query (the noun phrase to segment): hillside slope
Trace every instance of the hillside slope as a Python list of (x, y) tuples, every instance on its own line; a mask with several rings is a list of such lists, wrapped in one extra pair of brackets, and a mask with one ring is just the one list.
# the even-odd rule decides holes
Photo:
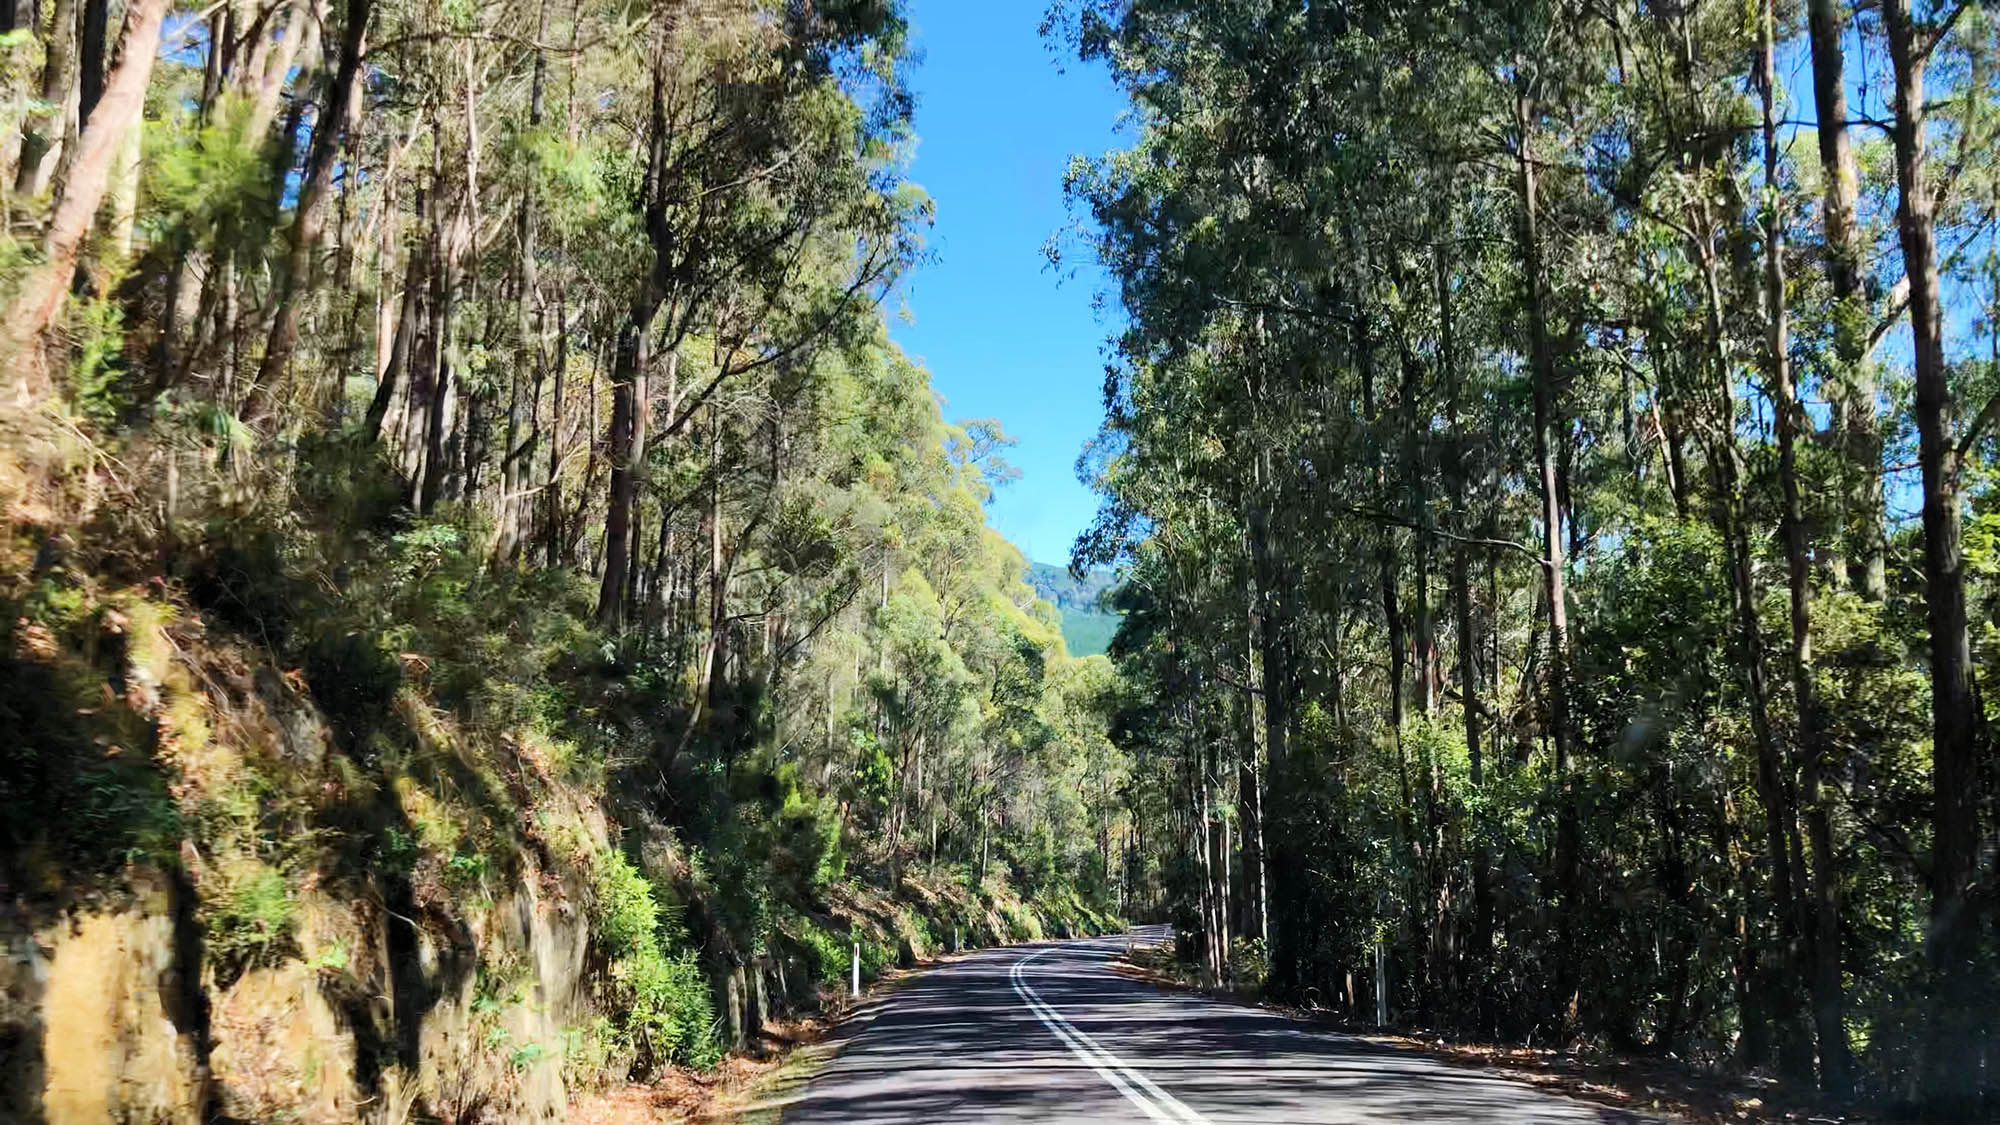
[(1105, 653), (1116, 630), (1119, 615), (1108, 608), (1105, 598), (1117, 584), (1117, 577), (1108, 571), (1094, 570), (1078, 579), (1066, 567), (1031, 561), (1025, 578), (1039, 597), (1055, 605), (1061, 614), (1062, 631), (1067, 649), (1072, 656), (1081, 657)]

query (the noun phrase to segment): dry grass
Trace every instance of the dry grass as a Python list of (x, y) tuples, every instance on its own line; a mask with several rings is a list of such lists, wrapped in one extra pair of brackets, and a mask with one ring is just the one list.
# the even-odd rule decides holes
[(631, 1083), (581, 1098), (572, 1105), (569, 1120), (574, 1125), (639, 1125), (643, 1123), (735, 1120), (747, 1108), (776, 1095), (789, 1079), (801, 1082), (810, 1074), (797, 1073), (802, 1049), (822, 1044), (840, 1016), (814, 1016), (766, 1024), (755, 1048), (730, 1055), (713, 1073), (674, 1067), (647, 1083)]

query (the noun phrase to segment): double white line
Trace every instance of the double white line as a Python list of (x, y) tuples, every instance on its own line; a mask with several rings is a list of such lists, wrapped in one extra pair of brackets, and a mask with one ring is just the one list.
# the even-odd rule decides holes
[(1083, 1062), (1122, 1093), (1153, 1121), (1189, 1125), (1209, 1125), (1208, 1121), (1121, 1060), (1047, 1004), (1025, 980), (1022, 970), (1027, 963), (1052, 952), (1052, 947), (1024, 957), (1015, 962), (1010, 971), (1010, 981), (1014, 990), (1029, 1010), (1063, 1042)]

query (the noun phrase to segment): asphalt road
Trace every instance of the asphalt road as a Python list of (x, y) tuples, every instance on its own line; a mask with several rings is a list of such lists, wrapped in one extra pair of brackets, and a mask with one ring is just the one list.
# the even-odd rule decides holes
[(1122, 937), (986, 950), (923, 974), (856, 1015), (839, 1033), (836, 1054), (783, 1115), (793, 1123), (948, 1123), (977, 1121), (1222, 1123), (1233, 1122), (1415, 1123), (1638, 1122), (1645, 1118), (1544, 1093), (1524, 1085), (1300, 1023), (1273, 1013), (1164, 990), (1118, 975), (1107, 964), (1126, 942)]

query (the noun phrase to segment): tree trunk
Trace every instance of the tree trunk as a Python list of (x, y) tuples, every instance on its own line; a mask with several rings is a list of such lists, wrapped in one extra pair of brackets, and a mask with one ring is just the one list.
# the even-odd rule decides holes
[[(1241, 705), (1242, 729), (1238, 740), (1241, 751), (1238, 763), (1238, 805), (1242, 819), (1242, 840), (1243, 892), (1246, 908), (1241, 914), (1246, 935), (1268, 942), (1265, 914), (1261, 798), (1259, 791), (1261, 773), (1257, 765), (1254, 712), (1249, 699), (1245, 698)], [(1105, 861), (1106, 882), (1109, 883), (1108, 850)]]
[[(1484, 789), (1484, 765), (1478, 644), (1465, 543), (1453, 542), (1448, 563), (1457, 638), (1457, 668), (1468, 759), (1468, 781), (1474, 798)], [(1453, 528), (1461, 537), (1472, 535), (1466, 495), (1467, 487), (1465, 452), (1469, 438), (1463, 427), (1461, 374), (1456, 359), (1449, 270), (1441, 249), (1432, 248), (1440, 329), (1440, 353), (1447, 398), (1446, 419), (1453, 432), (1444, 446), (1445, 470)], [(1492, 947), (1493, 917), (1491, 863), (1482, 826), (1474, 825), (1468, 834), (1472, 837), (1473, 926), (1465, 957), (1476, 1009), (1476, 1035), (1490, 1034), (1492, 1020), (1485, 977)]]
[[(1557, 374), (1548, 333), (1539, 231), (1538, 170), (1532, 150), (1533, 103), (1524, 93), (1515, 100), (1518, 135), (1516, 159), (1521, 209), (1520, 251), (1527, 290), (1527, 309), (1531, 341), (1534, 448), (1540, 486), (1544, 552), (1540, 561), (1548, 616), (1548, 720), (1559, 806), (1556, 848), (1556, 880), (1563, 913), (1574, 922), (1580, 910), (1580, 825), (1570, 778), (1569, 665), (1562, 517), (1551, 435), (1556, 421)], [(1564, 923), (1559, 946), (1554, 998), (1559, 1010), (1566, 1011), (1575, 990), (1575, 952), (1569, 937), (1575, 926)]]
[[(426, 333), (425, 367), (431, 392), (424, 418), (424, 462), (418, 506), (420, 513), (431, 514), (455, 468), (447, 454), (447, 422), (453, 400), (451, 343), (460, 264), (461, 230), (466, 202), (461, 198), (447, 231), (440, 216), (434, 223), (433, 259), (436, 267), (431, 271), (430, 310)], [(440, 154), (434, 167), (434, 176), (442, 177), (442, 159)]]
[(301, 185), (275, 301), (275, 317), (268, 334), (266, 348), (241, 414), (245, 421), (260, 426), (268, 424), (275, 409), (274, 393), (296, 346), (302, 289), (309, 283), (312, 258), (324, 231), (326, 203), (331, 191), (333, 170), (346, 135), (358, 122), (350, 118), (356, 99), (355, 83), (361, 65), (363, 44), (374, 0), (350, 0), (335, 75), (319, 113)]
[(131, 0), (127, 7), (117, 63), (79, 134), (76, 156), (54, 202), (51, 219), (42, 239), (40, 263), (28, 272), (6, 313), (5, 353), (13, 357), (18, 401), (24, 406), (37, 402), (52, 390), (42, 355), (38, 354), (41, 337), (59, 310), (75, 273), (81, 243), (88, 234), (108, 186), (113, 164), (143, 112), (144, 97), (158, 47), (166, 0)]
[(600, 628), (615, 632), (623, 623), (624, 596), (630, 559), (630, 542), (633, 509), (637, 495), (637, 471), (643, 452), (638, 446), (637, 414), (644, 408), (639, 399), (640, 371), (649, 360), (651, 310), (634, 307), (618, 335), (613, 372), (613, 398), (609, 437), (610, 489), (605, 525), (605, 561), (597, 613)]
[(1893, 138), (1898, 188), (1897, 221), (1909, 288), (1908, 311), (1913, 338), (1914, 418), (1919, 437), (1925, 581), (1932, 689), (1934, 786), (1931, 927), (1927, 945), (1938, 988), (1925, 1067), (1931, 1096), (1943, 1107), (1970, 1106), (1981, 1085), (1974, 1067), (1963, 1064), (1958, 1039), (1966, 1013), (1966, 979), (1977, 927), (1968, 893), (1978, 860), (1978, 730), (1971, 676), (1957, 458), (1952, 447), (1952, 403), (1942, 342), (1943, 315), (1934, 219), (1937, 190), (1928, 177), (1925, 144), (1924, 72), (1936, 33), (1915, 21), (1909, 0), (1884, 0), (1883, 16), (1896, 83)]
[(562, 460), (565, 454), (564, 426), (566, 370), (569, 346), (567, 296), (559, 291), (557, 295), (557, 330), (554, 351), (551, 361), (553, 383), (550, 425), (550, 453), (546, 485), (547, 493), (546, 564), (551, 567), (559, 565), (562, 559), (564, 538), (561, 476)]
[(668, 139), (666, 134), (664, 61), (656, 54), (653, 65), (647, 168), (640, 201), (651, 254), (650, 266), (617, 337), (613, 379), (609, 500), (605, 525), (605, 563), (596, 615), (600, 628), (614, 632), (625, 622), (625, 601), (631, 561), (637, 478), (645, 457), (646, 374), (650, 365), (650, 326), (665, 299), (670, 278), (671, 232), (668, 228), (662, 182)]
[(48, 172), (54, 162), (49, 156), (63, 137), (66, 115), (64, 104), (70, 83), (76, 37), (76, 0), (56, 0), (47, 32), (45, 60), (41, 78), (40, 99), (47, 107), (26, 116), (14, 186), (16, 196), (28, 198), (38, 195), (46, 184)]
[(1298, 897), (1305, 890), (1296, 867), (1289, 814), (1289, 726), (1291, 719), (1291, 668), (1285, 619), (1290, 593), (1272, 538), (1267, 494), (1272, 490), (1272, 467), (1269, 446), (1260, 446), (1254, 458), (1247, 525), (1257, 612), (1256, 634), (1262, 670), (1263, 726), (1268, 775), (1264, 844), (1270, 856), (1267, 911), (1273, 981), (1280, 990), (1299, 986), (1302, 970), (1301, 935), (1292, 932), (1299, 920)]
[(1779, 165), (1776, 102), (1776, 15), (1771, 0), (1766, 0), (1760, 14), (1760, 75), (1765, 186), (1773, 197), (1765, 202), (1764, 243), (1765, 364), (1774, 397), (1790, 612), (1791, 672), (1798, 723), (1803, 802), (1812, 839), (1813, 928), (1795, 924), (1797, 933), (1810, 933), (1811, 989), (1822, 1090), (1843, 1098), (1849, 1090), (1849, 1048), (1842, 1015), (1840, 931), (1828, 812), (1820, 803), (1819, 771), (1828, 751), (1814, 679), (1810, 619), (1810, 548), (1798, 473), (1797, 445), (1805, 421), (1789, 359), (1789, 331), (1784, 260), (1784, 227), (1777, 198)]
[[(502, 493), (495, 558), (512, 561), (519, 557), (534, 510), (527, 487), (541, 434), (539, 407), (545, 366), (541, 344), (544, 314), (539, 296), (537, 249), (536, 164), (530, 159), (523, 168), (524, 185), (517, 218), (517, 273), (515, 362), (509, 400), (502, 470)], [(541, 126), (545, 103), (546, 57), (539, 47), (535, 50), (530, 89), (529, 126), (531, 133)], [(521, 372), (530, 371), (532, 388), (526, 402), (528, 436), (521, 440), (522, 415)], [(537, 44), (547, 36), (548, 0), (542, 0), (539, 7)]]
[(1834, 353), (1839, 370), (1828, 395), (1835, 400), (1835, 427), (1845, 449), (1849, 479), (1845, 492), (1843, 548), (1848, 582), (1868, 599), (1880, 602), (1886, 595), (1883, 500), (1881, 484), (1882, 439), (1877, 419), (1875, 380), (1867, 362), (1868, 306), (1862, 288), (1865, 252), (1856, 218), (1858, 174), (1848, 123), (1842, 40), (1848, 23), (1842, 0), (1807, 0), (1818, 146), (1822, 169), (1826, 273), (1832, 297)]
[[(1784, 501), (1784, 554), (1792, 624), (1792, 696), (1798, 708), (1798, 751), (1802, 765), (1802, 796), (1812, 840), (1812, 895), (1815, 927), (1796, 926), (1797, 933), (1812, 933), (1810, 952), (1814, 1028), (1820, 1044), (1820, 1089), (1842, 1098), (1848, 1090), (1848, 1035), (1840, 1013), (1840, 927), (1828, 816), (1820, 803), (1820, 765), (1828, 753), (1812, 669), (1812, 576), (1804, 503), (1798, 482), (1798, 437), (1807, 420), (1792, 373), (1788, 311), (1784, 289), (1784, 229), (1775, 195), (1764, 203), (1764, 358), (1778, 419), (1778, 480)], [(1778, 191), (1778, 135), (1776, 43), (1776, 12), (1766, 0), (1760, 20), (1760, 82), (1764, 112), (1764, 183), (1769, 193)]]
[(1708, 298), (1706, 349), (1713, 357), (1717, 417), (1708, 454), (1716, 475), (1713, 519), (1724, 548), (1724, 563), (1732, 595), (1732, 607), (1757, 764), (1756, 786), (1763, 813), (1771, 901), (1781, 954), (1778, 966), (1766, 966), (1755, 980), (1768, 1016), (1775, 1022), (1780, 1068), (1789, 1076), (1810, 1076), (1811, 1064), (1796, 991), (1801, 968), (1798, 896), (1800, 864), (1796, 862), (1796, 828), (1787, 767), (1772, 728), (1763, 640), (1757, 610), (1758, 597), (1753, 567), (1753, 551), (1746, 526), (1742, 459), (1733, 427), (1735, 404), (1723, 348), (1724, 328), (1715, 258), (1706, 241), (1697, 240)]
[[(79, 56), (78, 91), (78, 121), (87, 122), (95, 110), (106, 90), (106, 56), (109, 8), (109, 0), (82, 0), (81, 21), (78, 34)], [(126, 26), (131, 27), (129, 12)]]

